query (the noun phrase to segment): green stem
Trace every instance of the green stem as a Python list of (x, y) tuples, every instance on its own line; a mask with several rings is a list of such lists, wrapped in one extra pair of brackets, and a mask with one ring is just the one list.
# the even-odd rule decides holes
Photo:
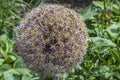
[(104, 4), (104, 12), (105, 22), (105, 26), (107, 23), (106, 15), (107, 11), (106, 4), (106, 0), (103, 0)]

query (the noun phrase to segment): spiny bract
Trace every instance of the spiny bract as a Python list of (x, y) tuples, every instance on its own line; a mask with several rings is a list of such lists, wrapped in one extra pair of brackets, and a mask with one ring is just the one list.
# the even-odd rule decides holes
[(22, 57), (27, 64), (27, 66), (33, 70), (46, 73), (50, 72), (53, 74), (66, 72), (70, 72), (72, 68), (81, 63), (84, 55), (86, 53), (87, 45), (87, 41), (88, 37), (87, 30), (84, 23), (81, 19), (78, 14), (77, 14), (72, 10), (59, 5), (55, 5), (49, 4), (50, 5), (45, 5), (42, 7), (36, 8), (34, 9), (30, 12), (25, 15), (24, 19), (23, 19), (18, 27), (19, 32), (19, 36), (15, 39), (16, 45), (16, 50), (18, 55), (22, 56)]

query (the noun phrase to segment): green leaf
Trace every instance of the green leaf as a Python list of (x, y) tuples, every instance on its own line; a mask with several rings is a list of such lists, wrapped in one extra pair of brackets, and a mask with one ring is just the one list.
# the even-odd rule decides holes
[(8, 57), (8, 53), (11, 53), (13, 49), (14, 45), (14, 42), (7, 37), (7, 35), (3, 34), (5, 35), (1, 35), (0, 38), (0, 52), (4, 57)]
[(8, 64), (2, 64), (4, 65), (0, 66), (0, 72), (2, 73), (6, 71), (7, 71), (12, 68), (12, 66)]
[(117, 61), (117, 59), (120, 60), (120, 54), (117, 50), (113, 49), (110, 49), (110, 53), (116, 58)]
[(4, 79), (7, 80), (15, 80), (13, 74), (8, 71), (4, 72), (3, 76), (4, 74)]
[(5, 59), (0, 59), (0, 66), (3, 64), (4, 60)]
[(102, 66), (100, 70), (101, 73), (105, 73), (111, 70), (110, 69), (108, 66)]
[(31, 77), (27, 75), (24, 75), (22, 78), (22, 80), (31, 80)]
[(116, 23), (115, 23), (111, 25), (111, 26), (106, 29), (109, 34), (114, 38), (119, 38), (120, 36), (120, 22)]
[(22, 74), (18, 72), (14, 69), (11, 69), (9, 70), (12, 74), (16, 75), (20, 75)]
[(17, 58), (14, 56), (11, 55), (7, 57), (4, 61), (4, 63), (8, 64), (14, 62)]
[(40, 4), (37, 6), (43, 6), (47, 0), (40, 0), (42, 1), (36, 4)]
[(99, 1), (93, 1), (93, 3), (96, 7), (100, 7), (103, 11), (104, 10), (104, 6), (103, 2)]
[(21, 80), (21, 76), (17, 75), (16, 76), (13, 72), (14, 76), (14, 79), (17, 80)]
[(117, 66), (113, 69), (116, 71), (120, 71), (120, 64), (119, 66)]
[(80, 80), (84, 80), (84, 76), (81, 75), (79, 76)]
[(85, 10), (82, 12), (81, 13), (82, 16), (84, 20), (94, 19), (94, 16), (97, 15), (96, 11), (91, 7), (89, 7), (89, 8)]
[(65, 79), (69, 76), (68, 75), (67, 73), (65, 73), (57, 75), (64, 79)]
[(24, 68), (25, 66), (24, 62), (21, 57), (18, 57), (18, 58), (13, 65), (13, 68)]
[(92, 41), (95, 46), (98, 47), (105, 47), (103, 46), (112, 47), (116, 47), (116, 44), (111, 41), (111, 40), (103, 38), (97, 37), (92, 37), (91, 36), (90, 41)]
[(119, 10), (119, 6), (116, 4), (111, 5), (114, 6), (112, 7), (116, 9)]
[(105, 78), (108, 79), (112, 74), (113, 73), (107, 72), (105, 74)]
[(15, 71), (23, 75), (28, 75), (26, 74), (30, 73), (30, 70), (26, 68), (16, 68)]

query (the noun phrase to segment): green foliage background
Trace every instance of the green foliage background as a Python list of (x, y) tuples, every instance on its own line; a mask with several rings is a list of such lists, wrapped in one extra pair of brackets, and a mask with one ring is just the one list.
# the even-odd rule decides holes
[[(58, 75), (64, 79), (62, 80), (120, 80), (120, 0), (103, 0), (99, 1), (97, 0), (93, 0), (93, 4), (90, 6), (85, 10), (81, 12), (77, 12), (83, 17), (86, 23), (88, 30), (89, 35), (90, 37), (88, 42), (89, 46), (87, 53), (85, 56), (82, 64), (77, 66), (73, 69), (71, 73), (67, 74), (67, 73), (60, 75)], [(58, 2), (58, 0), (0, 0), (0, 80), (39, 80), (40, 75), (28, 69), (20, 56), (15, 55), (12, 50), (14, 49), (15, 44), (12, 38), (17, 35), (16, 27), (21, 19), (25, 12), (29, 11), (34, 7), (41, 6), (51, 1), (54, 3)], [(46, 80), (52, 80), (51, 77), (47, 77)]]

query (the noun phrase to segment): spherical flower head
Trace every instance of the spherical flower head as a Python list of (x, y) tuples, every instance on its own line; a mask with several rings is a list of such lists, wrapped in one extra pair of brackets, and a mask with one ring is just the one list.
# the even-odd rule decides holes
[(19, 35), (15, 40), (16, 44), (16, 48), (15, 51), (16, 51), (18, 55), (22, 56), (28, 67), (36, 71), (45, 73), (49, 73), (49, 72), (54, 75), (54, 74), (66, 72), (70, 72), (72, 68), (74, 68), (76, 65), (81, 63), (84, 55), (85, 55), (87, 47), (87, 41), (88, 37), (87, 30), (83, 21), (77, 13), (70, 9), (63, 7), (65, 6), (55, 5), (50, 4), (48, 5), (44, 5), (44, 6), (33, 9), (33, 10), (25, 15), (24, 19), (23, 19), (18, 27)]

